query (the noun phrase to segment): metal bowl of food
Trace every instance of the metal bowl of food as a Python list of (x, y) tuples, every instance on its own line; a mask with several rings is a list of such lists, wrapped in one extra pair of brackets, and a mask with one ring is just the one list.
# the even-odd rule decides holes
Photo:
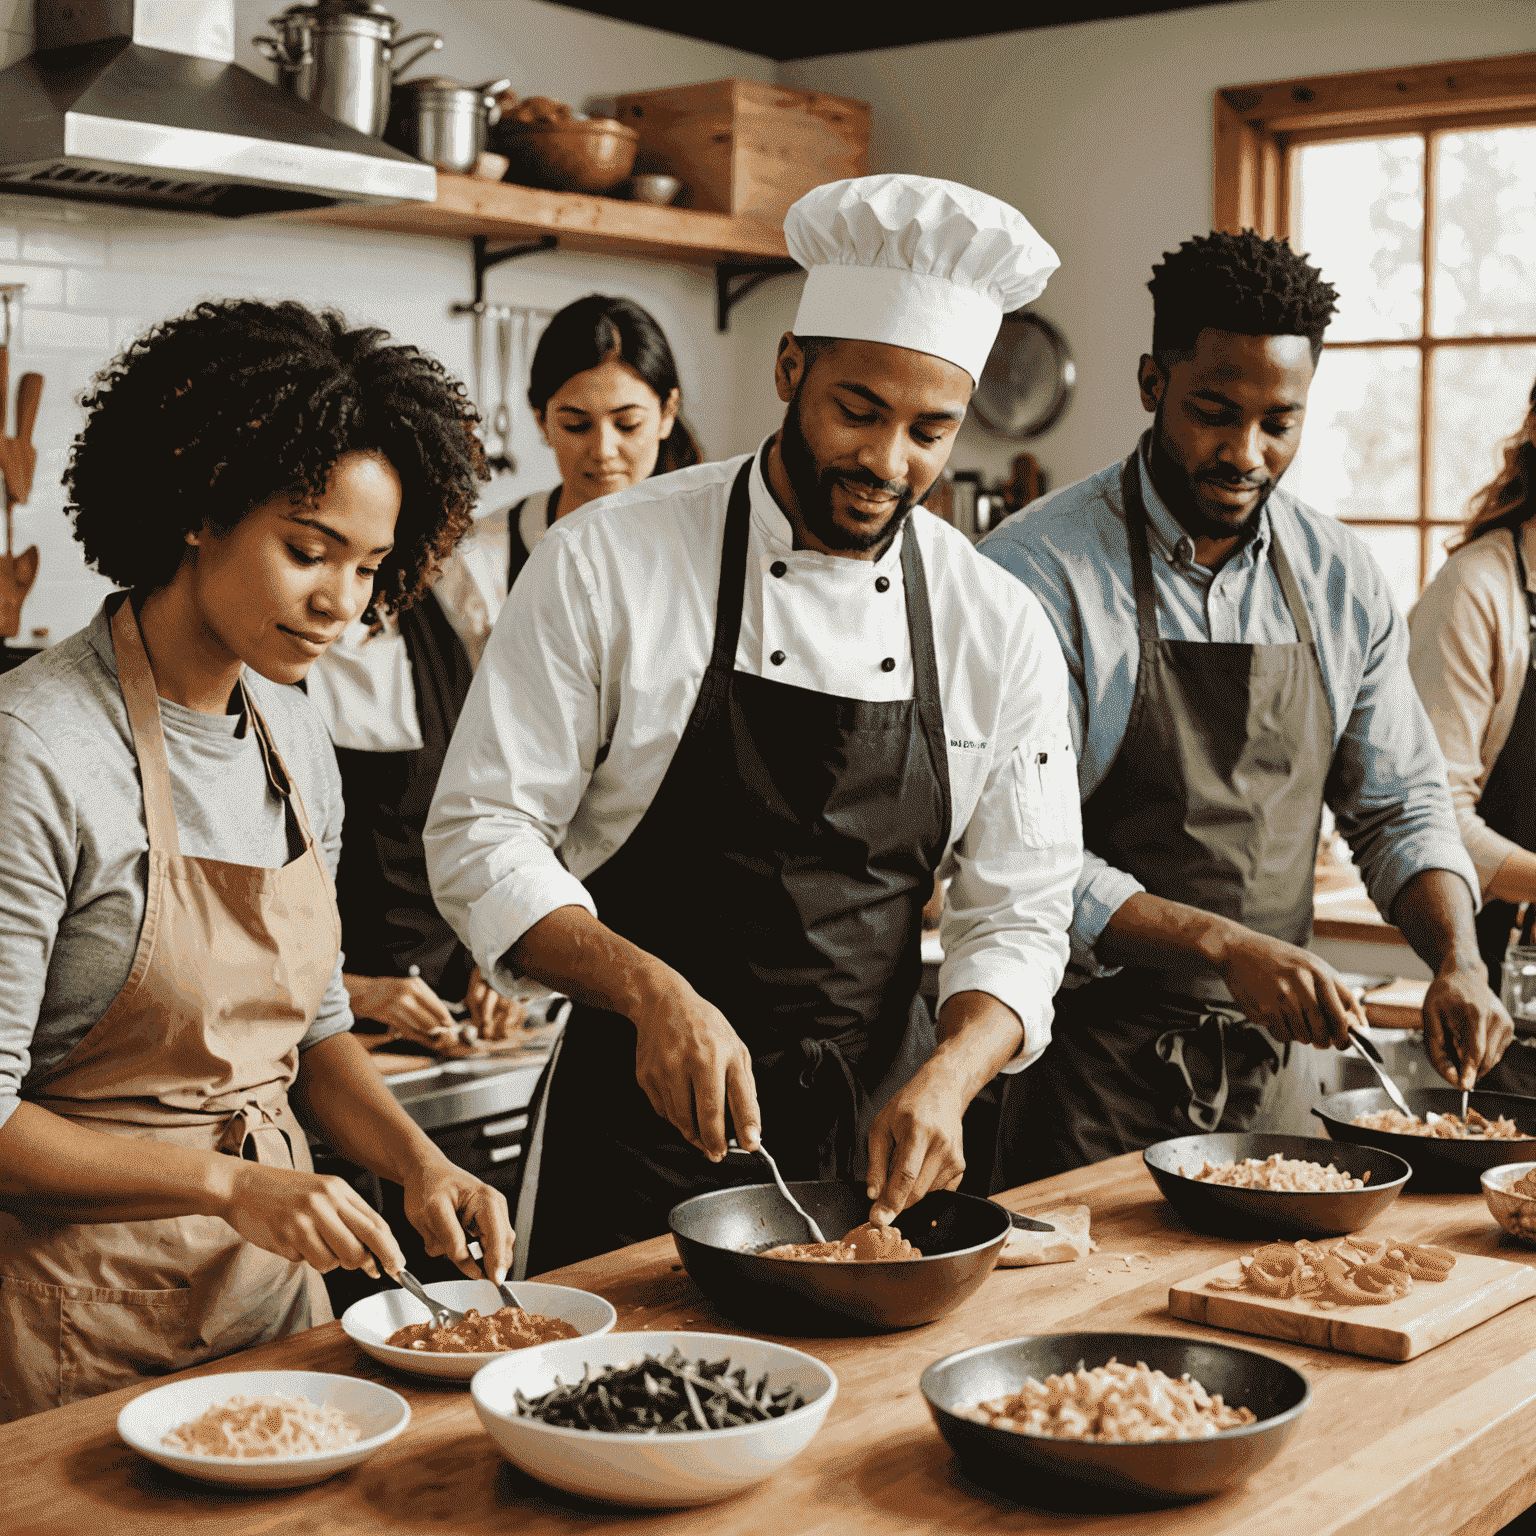
[[(1363, 1145), (1326, 1139), (1264, 1134), (1214, 1134), (1182, 1137), (1161, 1142), (1143, 1151), (1143, 1161), (1164, 1196), (1193, 1228), (1218, 1235), (1301, 1236), (1310, 1237), (1340, 1235), (1362, 1229), (1392, 1203), (1414, 1173), (1412, 1167), (1398, 1155)], [(1366, 1182), (1358, 1189), (1257, 1188), (1216, 1183), (1195, 1177), (1206, 1165), (1241, 1164), (1250, 1158), (1263, 1162), (1274, 1157), (1317, 1165)], [(1305, 1184), (1304, 1170), (1280, 1170), (1294, 1182)]]
[[(900, 1215), (895, 1225), (921, 1256), (907, 1261), (823, 1263), (759, 1257), (764, 1249), (808, 1240), (805, 1225), (771, 1184), (717, 1190), (680, 1203), (669, 1216), (678, 1254), (693, 1281), (720, 1312), (754, 1328), (792, 1336), (896, 1330), (926, 1324), (954, 1310), (979, 1288), (993, 1269), (1011, 1226), (1008, 1211), (988, 1200), (946, 1191), (933, 1192)], [(829, 1238), (838, 1238), (867, 1220), (870, 1203), (862, 1187), (827, 1181), (790, 1183), (787, 1187)]]
[[(1239, 1484), (1275, 1458), (1311, 1401), (1307, 1377), (1282, 1362), (1246, 1348), (1169, 1335), (1082, 1332), (1040, 1335), (981, 1345), (938, 1360), (925, 1370), (919, 1384), (937, 1425), (968, 1476), (1023, 1503), (1079, 1511), (1131, 1501), (1165, 1503), (1208, 1497)], [(1067, 1439), (997, 1427), (967, 1415), (979, 1405), (1013, 1396), (1030, 1377), (1043, 1385), (1049, 1377), (1108, 1366), (1112, 1360), (1131, 1366), (1142, 1364), (1176, 1381), (1186, 1374), (1230, 1409), (1250, 1409), (1256, 1422), (1192, 1438), (1149, 1440)]]
[[(1359, 1117), (1393, 1111), (1393, 1107), (1382, 1088), (1363, 1088), (1332, 1095), (1312, 1109), (1335, 1141), (1356, 1143), (1391, 1152), (1407, 1161), (1415, 1173), (1407, 1193), (1478, 1193), (1480, 1173), (1533, 1149), (1530, 1140), (1536, 1137), (1536, 1098), (1473, 1090), (1468, 1108), (1491, 1121), (1501, 1118), (1513, 1121), (1521, 1136), (1514, 1139), (1459, 1139), (1375, 1129), (1353, 1123)], [(1415, 1117), (1460, 1115), (1461, 1092), (1448, 1087), (1404, 1089), (1404, 1098)]]
[(1481, 1185), (1485, 1201), (1492, 1215), (1509, 1235), (1530, 1246), (1536, 1246), (1536, 1194), (1528, 1194), (1520, 1185), (1536, 1185), (1536, 1162), (1507, 1163), (1481, 1173)]

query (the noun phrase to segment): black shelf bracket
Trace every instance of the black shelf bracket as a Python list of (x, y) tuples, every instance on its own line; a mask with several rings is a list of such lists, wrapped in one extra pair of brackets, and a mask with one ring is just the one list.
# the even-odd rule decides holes
[(557, 237), (551, 234), (529, 243), (504, 247), (491, 251), (488, 237), (482, 235), (472, 236), (473, 264), (473, 300), (467, 304), (455, 304), (450, 308), (453, 314), (485, 314), (485, 273), (506, 262), (543, 251), (555, 249), (558, 243)]
[(730, 312), (744, 297), (774, 275), (800, 270), (799, 264), (786, 258), (755, 261), (721, 261), (715, 267), (716, 289), (716, 331), (722, 334), (728, 332)]

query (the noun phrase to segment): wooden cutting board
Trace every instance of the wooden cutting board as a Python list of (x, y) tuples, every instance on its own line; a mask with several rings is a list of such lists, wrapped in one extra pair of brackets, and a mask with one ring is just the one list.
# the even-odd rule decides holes
[(1416, 1281), (1410, 1294), (1387, 1305), (1342, 1306), (1326, 1311), (1307, 1300), (1269, 1298), (1250, 1291), (1207, 1290), (1210, 1279), (1238, 1279), (1242, 1269), (1236, 1259), (1169, 1288), (1169, 1310), (1177, 1318), (1296, 1343), (1395, 1362), (1407, 1361), (1536, 1294), (1536, 1267), (1479, 1255), (1458, 1254), (1456, 1267), (1445, 1282)]

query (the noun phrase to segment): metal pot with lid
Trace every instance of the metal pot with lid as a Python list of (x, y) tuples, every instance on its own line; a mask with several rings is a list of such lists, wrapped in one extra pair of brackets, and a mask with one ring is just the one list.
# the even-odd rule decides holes
[(511, 86), (508, 78), (469, 87), (448, 77), (432, 76), (398, 84), (394, 90), (385, 141), (446, 172), (465, 174), (472, 170), (486, 143), (488, 129), (500, 121), (501, 109), (496, 97)]
[[(384, 133), (389, 113), (391, 90), (401, 75), (425, 55), (444, 46), (441, 34), (425, 30), (396, 38), (397, 20), (366, 0), (319, 0), (315, 3), (292, 5), (270, 21), (279, 35), (252, 38), (253, 46), (277, 67), (278, 86), (362, 132), (378, 137)], [(402, 52), (416, 42), (422, 45), (403, 59)]]

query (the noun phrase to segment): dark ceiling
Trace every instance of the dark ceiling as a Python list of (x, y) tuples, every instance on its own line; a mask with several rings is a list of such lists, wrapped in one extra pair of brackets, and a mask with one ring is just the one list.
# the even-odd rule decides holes
[(1199, 7), (1231, 0), (1015, 0), (1014, 4), (924, 5), (908, 0), (910, 7), (883, 8), (875, 19), (869, 6), (830, 6), (823, 0), (782, 0), (767, 5), (746, 3), (711, 4), (704, 0), (584, 0), (554, 0), (566, 7), (728, 46), (780, 61), (925, 43)]

